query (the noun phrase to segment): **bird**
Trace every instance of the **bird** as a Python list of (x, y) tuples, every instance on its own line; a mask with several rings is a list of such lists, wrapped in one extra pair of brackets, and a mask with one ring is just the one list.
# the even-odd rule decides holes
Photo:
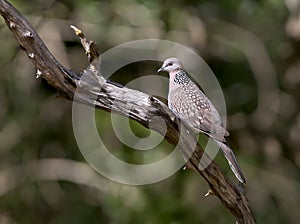
[(227, 143), (225, 137), (229, 136), (229, 132), (223, 126), (221, 118), (218, 112), (203, 91), (192, 81), (184, 70), (183, 65), (179, 59), (172, 57), (173, 58), (168, 58), (164, 61), (162, 66), (157, 71), (158, 73), (163, 71), (169, 73), (169, 83), (168, 102), (168, 106), (174, 114), (188, 125), (195, 134), (203, 133), (214, 140), (214, 141), (220, 148), (228, 162), (231, 169), (240, 183), (245, 184), (246, 180), (234, 154), (232, 150)]

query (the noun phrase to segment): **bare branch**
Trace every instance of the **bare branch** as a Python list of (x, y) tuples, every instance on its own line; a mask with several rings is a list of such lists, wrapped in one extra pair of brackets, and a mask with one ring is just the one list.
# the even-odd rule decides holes
[[(142, 125), (148, 128), (149, 122), (153, 117), (159, 116), (164, 120), (167, 127), (167, 132), (164, 137), (169, 142), (175, 146), (178, 142), (179, 138), (182, 138), (180, 147), (184, 158), (188, 161), (187, 166), (202, 175), (209, 185), (211, 192), (218, 197), (223, 204), (236, 218), (238, 223), (256, 223), (250, 208), (248, 200), (244, 194), (238, 190), (222, 172), (218, 166), (213, 162), (204, 170), (201, 169), (200, 160), (209, 159), (207, 155), (203, 153), (201, 146), (197, 145), (195, 149), (191, 146), (191, 136), (186, 133), (179, 133), (180, 122), (168, 108), (168, 107), (155, 98), (144, 93), (124, 87), (118, 85), (107, 81), (101, 76), (90, 76), (90, 80), (83, 81), (79, 79), (80, 75), (72, 71), (67, 69), (59, 63), (49, 51), (34, 29), (24, 17), (10, 4), (4, 0), (0, 0), (0, 13), (5, 20), (7, 25), (27, 55), (29, 59), (36, 67), (37, 71), (37, 75), (42, 77), (60, 93), (64, 97), (70, 100), (73, 99), (76, 88), (80, 88), (84, 92), (79, 100), (84, 103), (95, 106), (100, 109), (108, 111), (113, 111), (123, 115), (128, 116), (132, 119), (137, 121)], [(158, 122), (151, 128), (161, 134), (164, 134), (164, 126)], [(102, 90), (98, 90), (99, 82)], [(93, 55), (88, 59), (91, 61)], [(187, 156), (193, 152), (191, 157)], [(119, 105), (114, 108), (113, 105)]]

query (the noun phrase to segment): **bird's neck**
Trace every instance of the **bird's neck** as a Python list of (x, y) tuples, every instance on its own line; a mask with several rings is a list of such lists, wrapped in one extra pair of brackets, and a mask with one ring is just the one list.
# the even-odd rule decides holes
[(173, 71), (169, 73), (170, 79), (170, 84), (179, 85), (185, 85), (189, 83), (190, 81), (189, 77), (186, 74), (183, 70), (177, 70)]

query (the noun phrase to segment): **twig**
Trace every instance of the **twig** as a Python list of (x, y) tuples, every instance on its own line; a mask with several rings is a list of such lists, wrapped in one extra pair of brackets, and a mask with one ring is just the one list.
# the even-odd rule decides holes
[(73, 25), (71, 25), (70, 28), (74, 30), (75, 34), (80, 38), (82, 46), (83, 46), (88, 57), (89, 62), (91, 63), (100, 56), (97, 45), (92, 41), (88, 41), (83, 33), (80, 29)]

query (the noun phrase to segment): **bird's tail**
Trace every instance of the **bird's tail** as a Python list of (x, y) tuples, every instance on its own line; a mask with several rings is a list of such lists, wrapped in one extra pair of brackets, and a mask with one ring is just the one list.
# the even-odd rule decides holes
[(223, 153), (229, 164), (231, 169), (237, 178), (241, 183), (246, 183), (246, 181), (241, 169), (231, 148), (229, 146), (222, 142), (216, 140), (215, 142), (218, 144)]

